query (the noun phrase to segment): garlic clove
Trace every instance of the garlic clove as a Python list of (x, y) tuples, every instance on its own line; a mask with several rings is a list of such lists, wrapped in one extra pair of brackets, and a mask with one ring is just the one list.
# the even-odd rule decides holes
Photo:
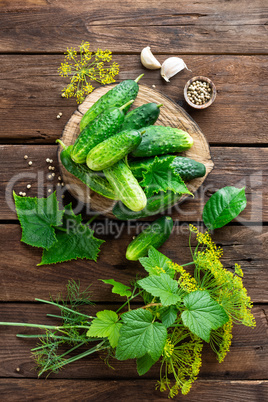
[(141, 62), (143, 65), (145, 67), (152, 70), (161, 68), (161, 64), (159, 62), (152, 53), (149, 46), (146, 46), (142, 51), (140, 56), (141, 58)]
[(166, 59), (162, 65), (161, 70), (161, 75), (167, 82), (171, 81), (168, 79), (172, 77), (176, 74), (185, 68), (190, 71), (187, 67), (183, 60), (184, 59), (182, 59), (178, 57), (171, 57), (167, 59)]

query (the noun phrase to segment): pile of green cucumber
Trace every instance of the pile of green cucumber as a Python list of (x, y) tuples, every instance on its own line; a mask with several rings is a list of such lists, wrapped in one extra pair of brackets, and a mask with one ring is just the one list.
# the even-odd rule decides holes
[[(173, 205), (180, 196), (171, 192), (161, 193), (148, 199), (139, 183), (143, 176), (143, 172), (153, 163), (155, 156), (165, 158), (167, 154), (185, 151), (193, 145), (193, 140), (187, 132), (176, 128), (153, 125), (159, 117), (161, 104), (151, 103), (145, 104), (127, 113), (138, 93), (139, 89), (138, 81), (143, 75), (134, 80), (124, 80), (110, 90), (91, 106), (81, 119), (80, 128), (80, 133), (74, 144), (67, 147), (59, 140), (63, 148), (60, 156), (62, 164), (68, 171), (79, 179), (91, 189), (105, 197), (118, 201), (113, 210), (114, 215), (120, 219), (133, 219), (153, 215), (166, 209), (169, 205)], [(183, 180), (188, 181), (205, 175), (205, 166), (191, 159), (178, 156), (173, 156), (172, 165)], [(128, 162), (127, 158), (128, 154), (130, 158)]]

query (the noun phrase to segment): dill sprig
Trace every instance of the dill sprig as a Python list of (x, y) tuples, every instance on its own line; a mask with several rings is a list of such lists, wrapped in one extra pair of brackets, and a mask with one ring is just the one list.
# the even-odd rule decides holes
[(65, 59), (58, 70), (60, 75), (63, 77), (70, 77), (70, 83), (63, 89), (62, 94), (63, 97), (77, 97), (77, 103), (81, 103), (85, 98), (89, 94), (95, 89), (91, 82), (96, 82), (100, 84), (109, 84), (115, 82), (114, 78), (119, 72), (119, 65), (115, 62), (112, 63), (112, 52), (109, 50), (104, 50), (99, 49), (94, 53), (90, 50), (90, 46), (89, 42), (85, 42), (83, 41), (79, 47), (78, 53), (74, 47), (67, 48)]

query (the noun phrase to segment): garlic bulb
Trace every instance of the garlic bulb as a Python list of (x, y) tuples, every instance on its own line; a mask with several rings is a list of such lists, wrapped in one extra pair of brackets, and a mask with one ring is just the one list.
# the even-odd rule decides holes
[(190, 71), (187, 67), (183, 60), (184, 59), (182, 59), (178, 57), (171, 57), (167, 59), (166, 59), (162, 65), (161, 70), (161, 75), (167, 82), (171, 81), (168, 79), (172, 77), (177, 73), (185, 68)]
[(146, 46), (142, 51), (140, 56), (141, 58), (141, 63), (147, 68), (152, 70), (161, 68), (161, 64), (159, 62), (152, 53), (149, 46)]

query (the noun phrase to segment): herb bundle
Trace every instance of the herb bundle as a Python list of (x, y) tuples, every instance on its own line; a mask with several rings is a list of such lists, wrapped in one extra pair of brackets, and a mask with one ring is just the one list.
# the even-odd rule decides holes
[[(251, 312), (252, 304), (242, 281), (243, 271), (239, 265), (235, 264), (234, 272), (225, 269), (221, 262), (222, 250), (214, 244), (208, 231), (202, 234), (195, 226), (189, 224), (189, 245), (192, 261), (183, 265), (177, 264), (151, 246), (147, 256), (139, 259), (147, 274), (144, 278), (135, 280), (131, 287), (111, 279), (102, 281), (108, 285), (112, 285), (112, 292), (127, 299), (116, 311), (104, 310), (89, 314), (80, 308), (92, 303), (88, 289), (81, 293), (79, 284), (69, 280), (67, 287), (67, 299), (59, 298), (55, 301), (35, 300), (59, 307), (60, 315), (47, 315), (63, 321), (59, 326), (1, 322), (0, 325), (7, 325), (39, 328), (45, 330), (45, 334), (37, 335), (17, 335), (26, 338), (38, 338), (40, 343), (32, 350), (40, 375), (44, 373), (55, 373), (65, 365), (99, 351), (106, 352), (105, 362), (109, 365), (109, 358), (120, 360), (136, 359), (138, 375), (143, 375), (157, 364), (160, 370), (160, 378), (155, 387), (161, 391), (167, 391), (170, 398), (180, 393), (187, 394), (198, 375), (202, 362), (202, 350), (204, 342), (209, 343), (219, 362), (223, 361), (231, 345), (233, 324), (242, 324), (253, 328), (256, 323)], [(247, 206), (244, 189), (240, 190), (232, 187), (226, 187), (212, 196), (204, 208), (203, 218), (208, 228), (222, 227), (240, 213)], [(141, 297), (145, 303), (139, 308), (132, 304), (133, 300)], [(49, 220), (52, 227), (63, 217), (66, 212)], [(88, 348), (83, 352), (73, 355), (81, 346)], [(192, 275), (186, 270), (188, 266), (194, 267)], [(192, 247), (192, 235), (196, 238), (196, 246)], [(64, 345), (68, 350), (61, 351)], [(95, 346), (88, 347), (93, 341)], [(75, 215), (71, 214), (71, 218), (75, 219)], [(71, 210), (67, 205), (66, 210)]]
[[(45, 335), (18, 335), (22, 337), (39, 337), (39, 343), (32, 351), (38, 367), (39, 374), (56, 372), (67, 364), (99, 351), (106, 351), (106, 361), (110, 357), (120, 360), (137, 359), (137, 372), (143, 376), (155, 363), (160, 362), (160, 378), (156, 385), (162, 392), (168, 390), (170, 397), (174, 397), (180, 391), (184, 394), (188, 393), (199, 372), (202, 361), (201, 354), (204, 342), (208, 342), (216, 354), (219, 362), (223, 361), (230, 348), (233, 324), (241, 324), (251, 327), (255, 327), (255, 321), (251, 311), (252, 304), (243, 285), (241, 267), (236, 264), (234, 274), (224, 268), (220, 260), (223, 251), (213, 243), (209, 234), (199, 232), (194, 226), (190, 226), (190, 239), (194, 234), (198, 241), (194, 249), (190, 247), (193, 258), (191, 263), (185, 265), (194, 265), (194, 274), (190, 275), (183, 266), (173, 262), (151, 246), (148, 257), (139, 258), (148, 275), (144, 278), (135, 281), (132, 288), (112, 279), (102, 281), (113, 286), (111, 291), (127, 299), (117, 311), (109, 310), (101, 310), (94, 316), (82, 312), (79, 307), (91, 303), (88, 291), (80, 292), (79, 285), (71, 280), (67, 287), (67, 298), (54, 301), (35, 300), (54, 305), (59, 308), (61, 315), (48, 315), (62, 320), (62, 324), (54, 326), (33, 324), (0, 323), (0, 325), (19, 325), (25, 327), (37, 327), (46, 331)], [(144, 305), (138, 309), (130, 303), (139, 296), (143, 297)], [(68, 359), (67, 355), (85, 345), (88, 349)], [(58, 352), (63, 345), (68, 345), (68, 351)], [(94, 342), (94, 346), (89, 348), (90, 342)]]

